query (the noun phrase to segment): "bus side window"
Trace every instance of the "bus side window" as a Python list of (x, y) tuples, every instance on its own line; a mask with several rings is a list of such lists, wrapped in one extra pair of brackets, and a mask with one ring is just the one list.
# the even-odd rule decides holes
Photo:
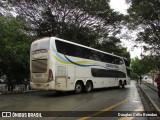
[(91, 50), (91, 54), (89, 58), (93, 60), (96, 60), (97, 58), (96, 54), (94, 50)]

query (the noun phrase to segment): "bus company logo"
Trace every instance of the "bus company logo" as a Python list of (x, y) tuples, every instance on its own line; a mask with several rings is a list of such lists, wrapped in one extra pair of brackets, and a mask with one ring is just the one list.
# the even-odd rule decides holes
[(2, 116), (0, 116), (1, 117), (42, 117), (42, 114), (41, 113), (29, 112), (21, 112), (23, 113), (19, 112), (2, 112)]
[(32, 55), (43, 53), (47, 53), (49, 51), (46, 49), (42, 49), (38, 50), (32, 51)]
[(11, 112), (2, 112), (2, 117), (11, 117)]
[(119, 66), (111, 64), (106, 64), (106, 67), (114, 69), (119, 69)]

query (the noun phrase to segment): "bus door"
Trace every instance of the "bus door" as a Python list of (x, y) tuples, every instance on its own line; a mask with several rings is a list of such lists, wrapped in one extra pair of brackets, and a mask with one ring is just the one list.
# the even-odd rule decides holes
[(74, 89), (75, 85), (74, 87), (75, 79), (75, 75), (76, 67), (74, 66), (68, 66), (68, 78), (67, 85), (68, 89), (72, 89), (70, 90)]

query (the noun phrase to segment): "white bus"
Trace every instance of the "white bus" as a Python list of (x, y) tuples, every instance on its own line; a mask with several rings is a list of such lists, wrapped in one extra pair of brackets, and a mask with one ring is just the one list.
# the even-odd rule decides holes
[(76, 93), (80, 93), (84, 91), (89, 92), (96, 88), (102, 88), (118, 86), (124, 88), (125, 85), (130, 84), (130, 79), (127, 73), (126, 60), (122, 57), (105, 52), (89, 47), (72, 42), (58, 38), (54, 37), (46, 37), (39, 39), (35, 40), (31, 45), (30, 56), (30, 74), (31, 78), (30, 85), (32, 89), (43, 90), (67, 91), (71, 91), (75, 90)]

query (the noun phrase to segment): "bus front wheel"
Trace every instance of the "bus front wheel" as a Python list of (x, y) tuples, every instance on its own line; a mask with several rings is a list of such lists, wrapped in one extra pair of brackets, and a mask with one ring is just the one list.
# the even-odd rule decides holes
[(83, 88), (83, 86), (81, 82), (77, 82), (75, 86), (75, 93), (77, 93), (78, 94), (82, 92)]
[(91, 81), (88, 81), (85, 86), (85, 91), (87, 92), (91, 92), (93, 89), (93, 85)]

